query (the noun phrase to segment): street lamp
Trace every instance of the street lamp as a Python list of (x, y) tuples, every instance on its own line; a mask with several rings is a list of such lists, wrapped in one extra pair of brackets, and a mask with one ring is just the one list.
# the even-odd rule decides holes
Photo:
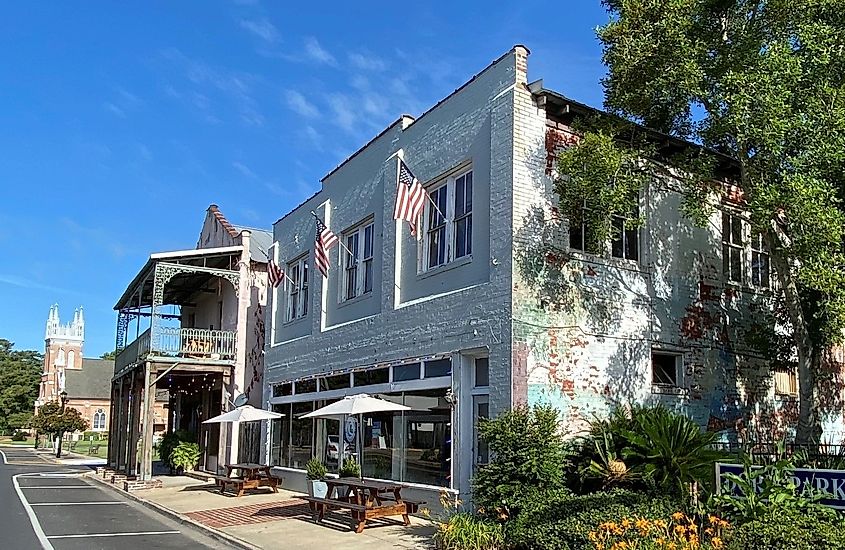
[[(61, 404), (60, 411), (60, 415), (63, 416), (64, 414), (68, 395), (66, 391), (63, 390), (59, 395)], [(61, 452), (63, 432), (60, 429), (58, 436), (58, 442), (57, 447), (56, 458), (61, 458)]]

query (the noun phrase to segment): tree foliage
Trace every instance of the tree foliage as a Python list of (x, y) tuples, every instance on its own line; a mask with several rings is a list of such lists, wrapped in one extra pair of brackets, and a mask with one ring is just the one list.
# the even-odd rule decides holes
[(84, 431), (88, 429), (88, 421), (82, 417), (78, 410), (72, 407), (66, 406), (62, 412), (60, 403), (57, 401), (50, 401), (41, 406), (36, 414), (32, 417), (31, 426), (40, 432), (51, 434), (70, 433), (78, 431)]
[(532, 408), (523, 406), (503, 413), (494, 419), (484, 420), (479, 427), (479, 435), (489, 446), (492, 458), (490, 463), (481, 467), (472, 482), (474, 503), (491, 516), (503, 519), (513, 517), (532, 500), (537, 498), (539, 492), (556, 489), (563, 486), (566, 456), (563, 440), (559, 432), (559, 412), (550, 406), (537, 405)]
[[(581, 143), (564, 152), (559, 163), (563, 177), (557, 187), (568, 215), (578, 217), (582, 200), (592, 211), (598, 235), (607, 234), (612, 213), (630, 213), (632, 189), (642, 189), (645, 169), (663, 185), (674, 185), (684, 198), (685, 212), (700, 222), (720, 204), (714, 181), (726, 177), (725, 167), (730, 169), (730, 179), (742, 189), (747, 216), (753, 234), (760, 233), (771, 254), (790, 339), (789, 354), (797, 359), (800, 398), (798, 440), (810, 440), (817, 428), (815, 374), (824, 348), (841, 340), (845, 319), (845, 258), (842, 253), (843, 214), (842, 201), (845, 196), (845, 11), (840, 0), (604, 0), (611, 20), (597, 30), (608, 72), (603, 82), (606, 108), (616, 117), (609, 128), (594, 125), (584, 131)], [(673, 137), (689, 140), (704, 147), (667, 153), (666, 141), (639, 127), (619, 124), (619, 120), (630, 121)]]
[(0, 339), (0, 432), (5, 432), (12, 428), (19, 428), (23, 427), (34, 407), (34, 402), (38, 395), (38, 390), (42, 368), (42, 355), (34, 351), (26, 350), (21, 351), (13, 349), (14, 344), (8, 340)]

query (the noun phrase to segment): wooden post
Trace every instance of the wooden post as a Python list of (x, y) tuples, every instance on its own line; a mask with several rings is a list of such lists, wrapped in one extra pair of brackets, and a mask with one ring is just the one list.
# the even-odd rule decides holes
[(125, 381), (126, 377), (125, 374), (120, 377), (119, 384), (118, 415), (115, 431), (117, 440), (115, 443), (116, 451), (115, 449), (116, 458), (115, 469), (121, 470), (124, 465), (125, 458), (126, 438), (126, 430), (127, 426), (126, 422), (125, 405)]
[(148, 480), (152, 478), (152, 462), (153, 440), (154, 413), (155, 397), (155, 384), (150, 384), (157, 372), (151, 370), (150, 362), (144, 362), (144, 396), (143, 419), (142, 441), (141, 448), (142, 452), (141, 463), (141, 480)]
[(130, 395), (130, 399), (127, 416), (129, 421), (129, 425), (127, 443), (126, 447), (127, 451), (127, 463), (126, 474), (131, 475), (136, 474), (137, 462), (137, 445), (139, 422), (139, 408), (138, 390), (136, 380), (139, 374), (133, 369), (131, 373), (129, 397)]
[(119, 404), (119, 396), (116, 382), (112, 381), (110, 388), (110, 406), (108, 432), (109, 436), (107, 444), (107, 466), (114, 468), (115, 457), (114, 455), (118, 447), (114, 440), (116, 435), (115, 430)]

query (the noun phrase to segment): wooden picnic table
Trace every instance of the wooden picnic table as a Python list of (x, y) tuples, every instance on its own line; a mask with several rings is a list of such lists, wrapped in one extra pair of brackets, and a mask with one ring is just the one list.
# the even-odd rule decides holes
[[(245, 490), (261, 487), (270, 487), (275, 494), (279, 491), (277, 487), (279, 479), (271, 475), (270, 466), (252, 463), (237, 463), (235, 464), (226, 464), (227, 473), (226, 476), (212, 476), (215, 480), (216, 485), (221, 486), (221, 493), (225, 492), (226, 486), (231, 485), (236, 492), (238, 497), (243, 496)], [(239, 470), (239, 476), (232, 476), (233, 470)]]
[(333, 507), (349, 509), (355, 524), (356, 533), (362, 533), (368, 519), (392, 516), (402, 516), (405, 525), (410, 525), (409, 514), (415, 513), (421, 503), (404, 500), (401, 495), (402, 486), (392, 482), (383, 482), (367, 481), (356, 478), (340, 478), (326, 480), (328, 490), (326, 498), (306, 497), (317, 513), (317, 521), (322, 521), (327, 508)]

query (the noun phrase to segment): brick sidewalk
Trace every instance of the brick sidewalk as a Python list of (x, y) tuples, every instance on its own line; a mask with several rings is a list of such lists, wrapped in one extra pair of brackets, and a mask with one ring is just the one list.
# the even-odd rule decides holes
[(261, 523), (296, 517), (311, 518), (311, 512), (307, 503), (300, 499), (291, 499), (272, 503), (263, 503), (226, 508), (213, 509), (184, 513), (191, 519), (213, 528), (223, 528), (235, 526)]

